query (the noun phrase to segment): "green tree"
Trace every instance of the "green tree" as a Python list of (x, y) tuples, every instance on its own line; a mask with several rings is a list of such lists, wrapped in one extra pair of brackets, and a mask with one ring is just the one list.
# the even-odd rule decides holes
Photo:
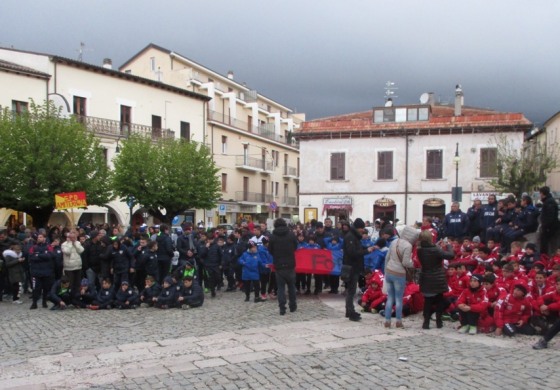
[(136, 202), (149, 210), (151, 214), (163, 222), (170, 223), (175, 216), (189, 209), (209, 209), (215, 207), (218, 199), (221, 194), (221, 187), (217, 176), (218, 170), (213, 161), (209, 149), (200, 143), (171, 139), (161, 139), (156, 143), (150, 137), (132, 136), (123, 142), (121, 153), (114, 159), (114, 175), (113, 186), (118, 196), (125, 200), (133, 196)]
[(2, 151), (0, 169), (0, 206), (28, 213), (33, 219), (33, 224), (37, 227), (45, 227), (55, 207), (54, 194), (65, 192), (86, 191), (88, 204), (103, 205), (111, 199), (109, 172), (98, 139), (73, 118), (63, 118), (59, 109), (51, 102), (46, 102), (42, 105), (35, 104), (32, 100), (29, 111), (18, 115), (7, 110), (0, 112), (0, 147)]
[(519, 198), (524, 191), (530, 193), (546, 182), (547, 175), (558, 166), (558, 156), (554, 147), (548, 148), (537, 140), (529, 141), (522, 150), (517, 148), (513, 141), (504, 135), (496, 138), (497, 152), (497, 178), (492, 180), (491, 183), (497, 190), (506, 193), (513, 193)]

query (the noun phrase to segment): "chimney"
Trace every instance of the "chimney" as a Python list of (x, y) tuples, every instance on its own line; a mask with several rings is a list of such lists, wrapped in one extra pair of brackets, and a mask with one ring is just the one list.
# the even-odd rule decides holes
[(462, 114), (462, 107), (464, 104), (464, 97), (461, 85), (457, 84), (456, 86), (455, 93), (454, 116), (461, 116)]
[(227, 76), (228, 79), (232, 80), (234, 79), (234, 75), (233, 71), (229, 70), (231, 71), (228, 71)]
[(109, 58), (104, 58), (103, 61), (103, 68), (110, 69), (112, 69), (112, 60)]
[(430, 106), (434, 106), (436, 102), (435, 101), (435, 93), (433, 92), (428, 92), (428, 103)]

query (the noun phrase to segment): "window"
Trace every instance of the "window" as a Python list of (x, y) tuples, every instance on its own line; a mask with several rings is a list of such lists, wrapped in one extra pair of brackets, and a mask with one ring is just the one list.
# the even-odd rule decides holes
[(190, 134), (190, 123), (181, 121), (180, 124), (180, 135), (181, 139), (185, 140), (185, 141), (189, 142), (191, 137)]
[(226, 154), (227, 152), (227, 136), (222, 136), (222, 145), (221, 152), (222, 154)]
[(497, 177), (497, 148), (480, 148), (480, 178)]
[(121, 105), (120, 108), (120, 116), (121, 134), (125, 135), (129, 135), (130, 133), (131, 117), (131, 112), (132, 108), (128, 106)]
[(330, 176), (330, 180), (345, 180), (345, 153), (331, 153)]
[(418, 120), (421, 121), (425, 121), (429, 120), (429, 108), (425, 107), (418, 109)]
[(152, 137), (156, 138), (160, 138), (162, 135), (162, 120), (161, 116), (153, 115), (152, 116)]
[(248, 132), (252, 132), (252, 127), (253, 117), (249, 115), (248, 118)]
[(261, 193), (260, 202), (264, 203), (266, 200), (266, 180), (261, 180)]
[(150, 67), (151, 71), (155, 71), (156, 70), (156, 66), (155, 57), (150, 57)]
[(73, 113), (80, 119), (86, 116), (86, 98), (77, 96), (73, 96)]
[(279, 190), (279, 182), (275, 182), (274, 195), (276, 197), (278, 196)]
[(223, 192), (227, 192), (227, 175), (226, 173), (222, 173), (221, 182), (221, 191)]
[(378, 154), (377, 176), (378, 180), (389, 180), (393, 179), (393, 151), (379, 151)]
[(12, 112), (19, 115), (28, 111), (28, 104), (27, 102), (12, 100)]
[(443, 154), (442, 150), (427, 150), (427, 164), (426, 179), (442, 179), (442, 154)]

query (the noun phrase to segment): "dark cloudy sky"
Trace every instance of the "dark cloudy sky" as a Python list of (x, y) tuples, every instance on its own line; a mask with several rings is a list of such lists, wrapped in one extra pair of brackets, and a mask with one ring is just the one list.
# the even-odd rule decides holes
[(114, 65), (119, 66), (150, 42), (177, 52), (221, 74), (233, 69), (236, 81), (246, 82), (248, 87), (299, 112), (305, 112), (308, 119), (366, 110), (383, 104), (384, 86), (389, 79), (399, 87), (397, 104), (417, 103), (422, 92), (433, 92), (444, 101), (452, 101), (456, 83), (462, 84), (467, 105), (523, 113), (534, 122), (541, 123), (560, 110), (560, 0), (431, 0), (427, 1), (411, 0), (153, 0), (0, 0), (0, 46), (77, 58), (80, 41), (85, 42), (84, 61), (100, 65), (104, 57), (112, 58)]

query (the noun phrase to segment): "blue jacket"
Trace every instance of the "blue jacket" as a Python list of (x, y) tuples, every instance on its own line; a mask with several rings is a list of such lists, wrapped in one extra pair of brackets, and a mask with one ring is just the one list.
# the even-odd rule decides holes
[(151, 287), (145, 287), (142, 291), (140, 295), (143, 299), (142, 302), (152, 304), (153, 302), (153, 298), (157, 298), (160, 295), (161, 291), (161, 286), (156, 282), (154, 282)]
[(496, 219), (497, 219), (497, 205), (498, 204), (494, 203), (492, 204), (488, 204), (483, 206), (482, 208), (481, 227), (484, 229), (491, 228), (489, 227), (494, 227)]
[(186, 288), (183, 286), (180, 292), (180, 296), (184, 298), (182, 304), (185, 304), (194, 307), (202, 306), (204, 299), (204, 293), (201, 286), (198, 282), (193, 280), (193, 282), (190, 288)]
[(160, 295), (159, 294), (157, 303), (161, 305), (173, 306), (175, 302), (176, 298), (176, 288), (175, 284), (170, 286), (162, 289)]
[(242, 280), (246, 281), (255, 280), (260, 280), (259, 267), (262, 263), (258, 253), (252, 253), (247, 251), (239, 258), (239, 263), (242, 267)]
[(524, 233), (531, 233), (536, 231), (538, 227), (538, 220), (539, 212), (534, 205), (530, 204), (523, 208), (521, 212), (516, 219), (515, 224), (518, 228), (522, 229)]
[(101, 306), (102, 305), (112, 304), (114, 299), (114, 290), (112, 285), (109, 289), (107, 289), (101, 288), (97, 294), (97, 300)]
[(266, 266), (273, 263), (273, 259), (270, 253), (266, 247), (266, 246), (262, 245), (257, 247), (257, 252), (259, 255), (259, 259), (260, 257), (261, 264), (259, 268), (259, 272), (262, 274), (268, 274), (272, 271)]
[(52, 247), (51, 247), (46, 243), (34, 245), (29, 251), (29, 263), (31, 276), (38, 277), (50, 277), (54, 276), (54, 263)]
[(131, 286), (125, 290), (123, 292), (122, 287), (118, 289), (115, 295), (115, 303), (118, 304), (124, 304), (127, 300), (132, 306), (132, 304), (136, 304), (138, 299), (138, 295)]
[(453, 237), (460, 238), (464, 237), (468, 235), (469, 224), (467, 215), (460, 210), (448, 213), (445, 217), (444, 222), (444, 229), (446, 237)]
[(127, 273), (131, 267), (132, 263), (132, 256), (128, 248), (123, 245), (119, 245), (119, 247), (117, 250), (112, 244), (108, 249), (106, 258), (111, 264), (111, 268), (113, 268), (113, 274)]

